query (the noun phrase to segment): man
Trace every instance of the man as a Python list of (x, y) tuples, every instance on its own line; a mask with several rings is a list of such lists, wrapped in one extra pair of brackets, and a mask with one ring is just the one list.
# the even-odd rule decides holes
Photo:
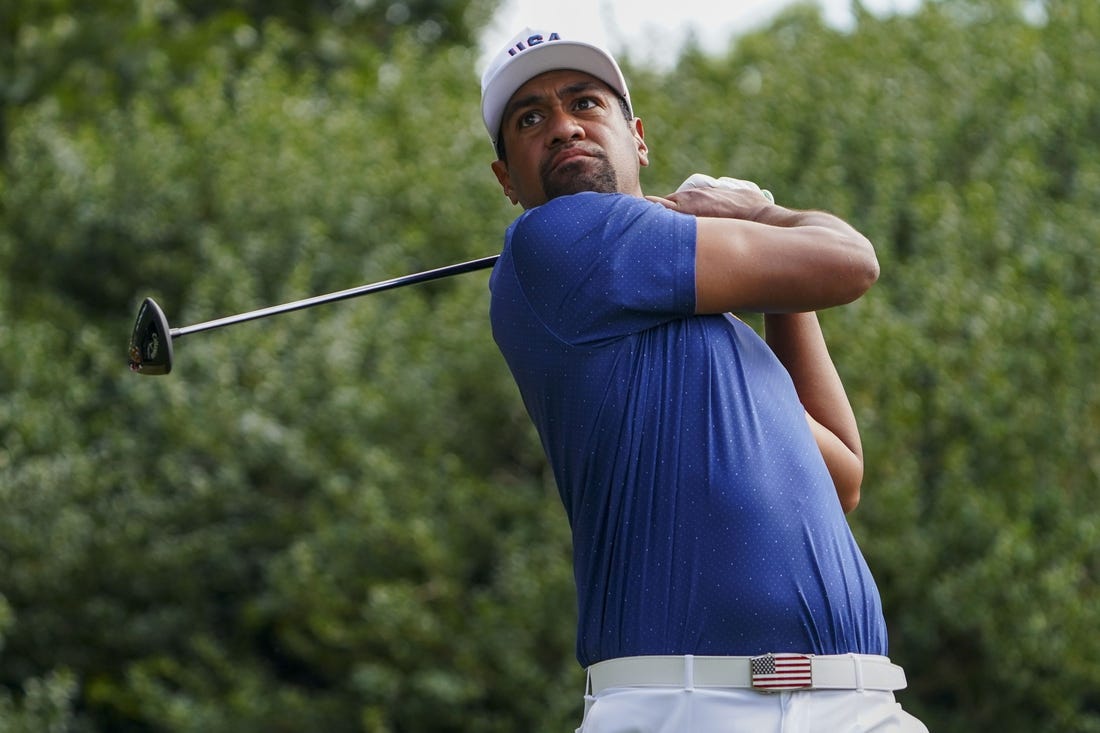
[[(799, 732), (924, 731), (894, 700), (893, 690), (905, 687), (904, 672), (887, 659), (887, 635), (878, 591), (843, 514), (858, 503), (864, 465), (856, 422), (813, 311), (855, 301), (878, 279), (878, 263), (870, 242), (834, 215), (778, 207), (752, 183), (695, 176), (667, 197), (644, 197), (639, 175), (650, 154), (621, 70), (601, 48), (548, 31), (525, 30), (490, 65), (482, 78), (482, 113), (499, 158), (491, 166), (506, 196), (526, 210), (511, 226), (490, 280), (492, 329), (543, 444), (571, 524), (579, 618), (576, 656), (589, 673), (583, 731)], [(764, 312), (766, 340), (730, 312)]]

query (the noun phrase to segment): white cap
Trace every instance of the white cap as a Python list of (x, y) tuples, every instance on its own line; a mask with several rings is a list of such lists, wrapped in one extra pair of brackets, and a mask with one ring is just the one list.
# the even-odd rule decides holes
[(512, 39), (507, 46), (496, 55), (482, 76), (482, 116), (491, 140), (496, 144), (505, 107), (515, 92), (529, 80), (545, 72), (561, 69), (571, 69), (585, 72), (602, 81), (625, 99), (627, 106), (632, 107), (625, 79), (618, 65), (610, 53), (597, 45), (581, 41), (568, 40), (556, 32), (525, 28)]

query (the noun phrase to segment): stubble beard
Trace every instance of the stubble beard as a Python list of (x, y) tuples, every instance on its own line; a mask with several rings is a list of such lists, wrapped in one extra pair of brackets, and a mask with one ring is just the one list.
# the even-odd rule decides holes
[(601, 152), (591, 156), (577, 159), (551, 170), (548, 163), (544, 165), (540, 173), (543, 189), (548, 201), (557, 197), (583, 192), (615, 193), (619, 191), (617, 175), (608, 158)]

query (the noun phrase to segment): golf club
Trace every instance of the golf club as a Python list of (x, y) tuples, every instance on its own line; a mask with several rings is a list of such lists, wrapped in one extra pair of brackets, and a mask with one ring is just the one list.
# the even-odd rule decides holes
[(129, 369), (144, 375), (161, 375), (171, 372), (173, 361), (173, 340), (184, 335), (215, 329), (230, 325), (386, 290), (492, 267), (500, 255), (493, 255), (487, 257), (326, 294), (182, 327), (170, 328), (162, 308), (151, 298), (146, 298), (140, 307), (129, 345)]

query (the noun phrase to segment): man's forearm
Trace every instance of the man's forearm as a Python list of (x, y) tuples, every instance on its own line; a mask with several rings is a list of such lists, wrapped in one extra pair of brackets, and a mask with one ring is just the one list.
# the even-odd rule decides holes
[(765, 314), (765, 337), (768, 344), (789, 372), (799, 397), (810, 416), (833, 433), (856, 455), (862, 457), (862, 452), (857, 423), (842, 382), (829, 353), (816, 313)]

